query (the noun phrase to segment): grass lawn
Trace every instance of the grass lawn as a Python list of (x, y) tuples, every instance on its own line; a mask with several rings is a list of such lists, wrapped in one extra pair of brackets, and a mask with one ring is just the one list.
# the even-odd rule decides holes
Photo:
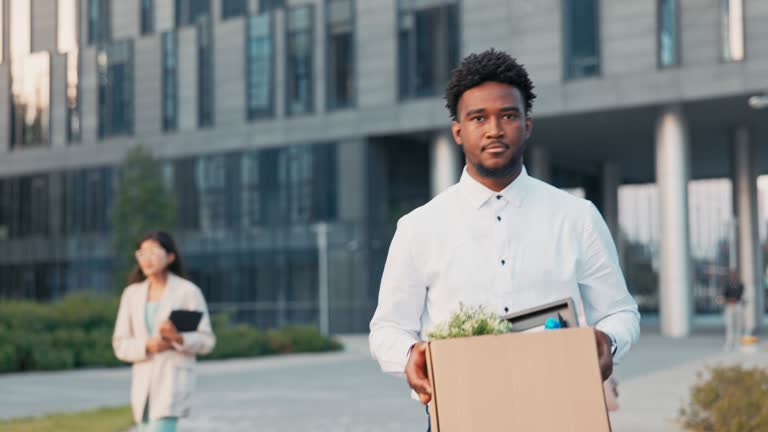
[(116, 407), (105, 408), (75, 413), (54, 414), (40, 417), (6, 420), (0, 420), (0, 430), (11, 432), (41, 432), (45, 431), (70, 432), (121, 432), (129, 430), (133, 424), (130, 406)]

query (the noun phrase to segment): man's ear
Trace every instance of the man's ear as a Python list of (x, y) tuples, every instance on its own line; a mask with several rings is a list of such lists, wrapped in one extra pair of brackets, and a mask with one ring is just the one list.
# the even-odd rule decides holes
[(456, 120), (452, 121), (451, 129), (454, 140), (455, 141), (457, 145), (463, 145), (463, 143), (460, 134), (461, 130), (461, 126), (459, 122)]
[(533, 128), (533, 118), (529, 116), (526, 116), (525, 124), (526, 126), (526, 139), (530, 138), (532, 134)]

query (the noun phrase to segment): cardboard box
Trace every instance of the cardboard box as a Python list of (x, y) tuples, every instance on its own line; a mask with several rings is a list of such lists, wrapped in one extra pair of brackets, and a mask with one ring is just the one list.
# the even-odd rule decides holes
[(516, 333), (429, 341), (427, 353), (428, 374), (433, 388), (433, 398), (429, 408), (432, 432), (502, 431), (523, 432), (607, 432), (611, 430), (603, 391), (594, 332), (592, 328), (574, 328), (531, 333)]

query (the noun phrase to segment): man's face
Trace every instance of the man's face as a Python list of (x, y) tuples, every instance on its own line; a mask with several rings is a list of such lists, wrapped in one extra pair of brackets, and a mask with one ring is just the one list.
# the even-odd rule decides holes
[(503, 178), (512, 175), (521, 163), (526, 141), (530, 136), (532, 129), (532, 120), (526, 116), (523, 98), (519, 90), (511, 85), (494, 82), (487, 82), (465, 91), (459, 101), (457, 112), (457, 119), (451, 127), (455, 141), (463, 147), (470, 173), (489, 178)]

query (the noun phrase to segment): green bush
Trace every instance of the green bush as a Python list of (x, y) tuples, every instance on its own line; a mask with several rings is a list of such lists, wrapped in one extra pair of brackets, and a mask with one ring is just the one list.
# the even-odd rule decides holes
[[(29, 301), (5, 301), (0, 304), (0, 373), (7, 372), (35, 370), (53, 370), (83, 367), (108, 367), (122, 365), (114, 356), (111, 341), (119, 299), (83, 294), (74, 294), (54, 303), (40, 303)], [(217, 343), (213, 353), (200, 359), (219, 359), (257, 356), (295, 352), (315, 352), (341, 349), (340, 343), (321, 335), (317, 329), (312, 327), (287, 327), (283, 329), (264, 331), (245, 324), (233, 324), (227, 314), (217, 314), (212, 317), (212, 325), (217, 337)]]
[(691, 388), (690, 401), (687, 407), (681, 408), (679, 418), (682, 425), (687, 430), (697, 432), (759, 432), (768, 430), (768, 412), (765, 408), (768, 404), (768, 370), (760, 368), (744, 368), (739, 365), (729, 367), (709, 367), (706, 374), (701, 372), (697, 374), (698, 382)]

